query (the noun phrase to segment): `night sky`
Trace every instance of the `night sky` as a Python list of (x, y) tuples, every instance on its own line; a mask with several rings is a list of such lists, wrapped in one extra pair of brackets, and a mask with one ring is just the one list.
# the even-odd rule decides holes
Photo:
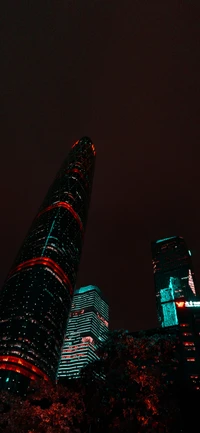
[(133, 331), (157, 326), (150, 244), (151, 240), (176, 235), (183, 236), (192, 252), (198, 291), (200, 284), (200, 152), (199, 148), (200, 138), (200, 1), (154, 0), (28, 0), (20, 1), (2, 0), (0, 8), (2, 23), (1, 43), (0, 90), (1, 122), (0, 126), (1, 144), (0, 173), (1, 206), (0, 221), (0, 253), (1, 257), (0, 284), (4, 281), (34, 217), (48, 189), (74, 141), (85, 135), (91, 136), (97, 151), (96, 166), (90, 210), (78, 278), (76, 286), (92, 284), (99, 285), (110, 303), (110, 328), (125, 328)]

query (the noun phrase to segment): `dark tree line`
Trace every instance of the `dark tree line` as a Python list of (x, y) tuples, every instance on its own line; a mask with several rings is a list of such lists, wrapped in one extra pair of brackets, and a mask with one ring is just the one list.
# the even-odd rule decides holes
[(55, 385), (43, 383), (31, 384), (27, 397), (23, 399), (12, 394), (1, 392), (0, 397), (0, 433), (121, 433), (177, 433), (181, 432), (181, 420), (179, 399), (175, 387), (175, 382), (170, 379), (176, 372), (177, 367), (176, 344), (175, 340), (162, 335), (155, 335), (149, 338), (143, 333), (137, 338), (130, 337), (125, 331), (110, 332), (108, 340), (99, 351), (100, 360), (88, 365), (82, 372), (81, 378), (76, 381), (68, 381), (64, 384)]

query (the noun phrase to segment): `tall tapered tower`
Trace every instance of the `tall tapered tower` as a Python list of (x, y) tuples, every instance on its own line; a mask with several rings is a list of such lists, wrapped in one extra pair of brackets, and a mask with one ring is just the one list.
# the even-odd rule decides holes
[(93, 179), (95, 156), (95, 148), (90, 138), (84, 137), (72, 145), (68, 156), (53, 182), (37, 215), (3, 286), (0, 295), (0, 384), (1, 388), (13, 387), (21, 381), (40, 378), (55, 380), (68, 317), (80, 259)]

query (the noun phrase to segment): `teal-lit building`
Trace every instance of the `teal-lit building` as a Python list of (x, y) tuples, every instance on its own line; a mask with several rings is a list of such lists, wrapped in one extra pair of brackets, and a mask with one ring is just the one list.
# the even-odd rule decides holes
[(108, 334), (109, 316), (109, 306), (98, 286), (90, 285), (75, 290), (72, 302), (71, 310), (68, 322), (58, 370), (57, 379), (60, 380), (64, 378), (74, 379), (80, 376), (81, 369), (89, 363), (98, 359), (97, 351), (100, 346), (106, 339)]
[(166, 238), (157, 240), (151, 244), (153, 269), (156, 295), (156, 302), (158, 322), (161, 327), (165, 327), (178, 325), (177, 311), (175, 305), (175, 300), (184, 297), (188, 302), (196, 299), (196, 293), (191, 253), (182, 237), (176, 236)]

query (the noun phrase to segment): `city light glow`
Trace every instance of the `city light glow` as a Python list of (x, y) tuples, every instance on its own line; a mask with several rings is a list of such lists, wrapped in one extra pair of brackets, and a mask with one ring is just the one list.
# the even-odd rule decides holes
[(186, 301), (185, 303), (185, 307), (200, 307), (200, 301)]
[(180, 308), (184, 308), (185, 306), (185, 301), (179, 301), (177, 302), (176, 303), (177, 307)]
[(176, 236), (171, 236), (173, 237), (169, 237), (161, 239), (156, 241), (156, 243), (159, 243), (169, 240), (176, 238)]

